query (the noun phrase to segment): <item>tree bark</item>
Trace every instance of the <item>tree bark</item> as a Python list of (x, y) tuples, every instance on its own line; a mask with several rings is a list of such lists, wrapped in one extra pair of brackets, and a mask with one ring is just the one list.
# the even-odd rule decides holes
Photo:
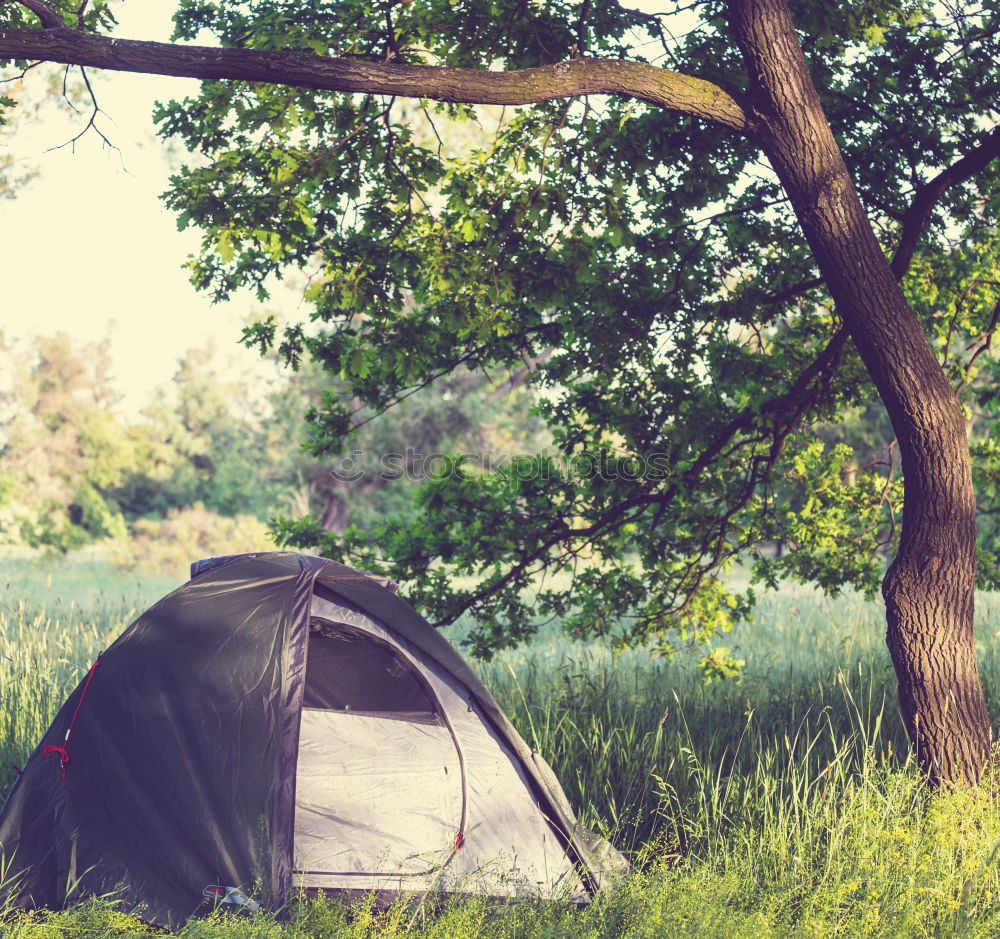
[(992, 732), (977, 668), (973, 631), (975, 568), (975, 498), (965, 424), (958, 398), (940, 367), (877, 242), (821, 106), (784, 0), (731, 0), (731, 21), (751, 77), (750, 109), (758, 140), (786, 189), (831, 294), (886, 407), (899, 442), (904, 478), (905, 503), (899, 552), (882, 582), (887, 614), (887, 642), (899, 682), (900, 705), (921, 766), (931, 780), (970, 784), (979, 778), (990, 756)]
[(746, 129), (746, 118), (738, 101), (712, 82), (640, 62), (582, 58), (539, 67), (508, 71), (399, 64), (341, 57), (328, 57), (302, 52), (210, 47), (107, 38), (67, 29), (40, 29), (0, 30), (0, 59), (38, 60), (124, 71), (206, 79), (230, 79), (336, 91), (428, 98), (443, 101), (486, 104), (519, 105), (589, 94), (626, 95), (666, 109), (695, 116), (740, 132)]

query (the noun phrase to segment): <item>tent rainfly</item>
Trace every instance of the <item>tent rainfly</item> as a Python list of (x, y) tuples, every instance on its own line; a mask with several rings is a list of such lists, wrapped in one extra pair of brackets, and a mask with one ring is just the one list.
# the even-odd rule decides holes
[(111, 894), (150, 922), (175, 928), (194, 912), (217, 903), (277, 907), (300, 888), (350, 894), (463, 893), (501, 897), (560, 897), (586, 903), (599, 886), (623, 872), (626, 863), (608, 843), (579, 825), (549, 766), (525, 744), (494, 699), (453, 647), (399, 596), (391, 582), (322, 558), (277, 552), (212, 559), (192, 564), (192, 579), (144, 613), (103, 653), (65, 704), (29, 760), (0, 813), (1, 893), (23, 908), (58, 908), (85, 896)]

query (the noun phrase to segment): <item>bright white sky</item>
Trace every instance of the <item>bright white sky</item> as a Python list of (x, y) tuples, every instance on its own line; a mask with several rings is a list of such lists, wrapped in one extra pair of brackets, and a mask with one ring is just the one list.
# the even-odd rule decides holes
[[(189, 284), (183, 262), (197, 248), (198, 232), (177, 232), (174, 215), (163, 207), (157, 196), (167, 188), (170, 166), (164, 143), (157, 138), (151, 117), (154, 101), (196, 93), (196, 81), (123, 73), (103, 72), (94, 84), (101, 107), (108, 113), (100, 126), (123, 153), (102, 149), (100, 137), (90, 132), (72, 148), (44, 152), (72, 138), (82, 125), (64, 120), (63, 109), (48, 108), (42, 122), (21, 121), (9, 149), (24, 169), (37, 165), (41, 175), (12, 201), (0, 201), (0, 218), (4, 239), (0, 254), (0, 328), (8, 338), (65, 331), (81, 341), (111, 340), (116, 384), (124, 396), (122, 410), (133, 414), (145, 404), (153, 388), (169, 380), (184, 350), (214, 341), (221, 363), (258, 374), (267, 367), (252, 352), (236, 345), (244, 319), (260, 306), (249, 293), (223, 305), (213, 305)], [(120, 37), (166, 41), (171, 31), (172, 2), (127, 0), (119, 7)], [(282, 303), (294, 314), (294, 299), (277, 297), (267, 309), (279, 309)]]

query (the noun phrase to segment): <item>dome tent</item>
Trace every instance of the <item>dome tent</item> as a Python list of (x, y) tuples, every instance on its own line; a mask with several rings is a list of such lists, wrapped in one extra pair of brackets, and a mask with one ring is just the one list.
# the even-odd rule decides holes
[(298, 888), (345, 892), (462, 892), (493, 896), (561, 896), (585, 903), (602, 882), (624, 870), (625, 862), (607, 842), (579, 826), (549, 766), (525, 744), (490, 694), (453, 647), (382, 580), (320, 557), (267, 552), (195, 563), (191, 580), (145, 612), (108, 648), (64, 705), (28, 762), (0, 814), (0, 846), (9, 872), (4, 891), (19, 906), (57, 908), (80, 897), (113, 893), (150, 922), (177, 927), (202, 904), (221, 901), (278, 906)]

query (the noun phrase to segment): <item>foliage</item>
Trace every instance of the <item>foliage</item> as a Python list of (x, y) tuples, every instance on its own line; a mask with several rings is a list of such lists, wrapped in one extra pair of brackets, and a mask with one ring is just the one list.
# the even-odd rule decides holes
[[(94, 0), (85, 6), (78, 5), (68, 1), (50, 4), (68, 28), (78, 28), (90, 31), (102, 31), (110, 29), (116, 23), (112, 0)], [(37, 15), (25, 7), (18, 5), (9, 5), (3, 9), (3, 26), (14, 29), (35, 28), (40, 24)]]
[(108, 343), (75, 345), (66, 333), (6, 344), (2, 350), (9, 366), (8, 382), (0, 398), (0, 450), (4, 459), (0, 481), (0, 541), (64, 551), (97, 541), (126, 539), (129, 524), (140, 518), (161, 518), (170, 511), (204, 503), (211, 510), (232, 516), (253, 513), (266, 518), (287, 490), (285, 481), (268, 479), (268, 466), (256, 444), (261, 431), (257, 415), (238, 411), (247, 405), (247, 389), (221, 380), (212, 365), (212, 349), (190, 351), (180, 363), (174, 399), (162, 390), (139, 421), (127, 422), (117, 410), (118, 399), (111, 386)]
[[(8, 153), (0, 155), (0, 199), (6, 199), (13, 198), (16, 193), (30, 182), (37, 174), (37, 170), (27, 169), (16, 176), (11, 174), (22, 168), (15, 165), (14, 157)], [(0, 95), (0, 141), (8, 138), (15, 132), (16, 128), (9, 117), (5, 116), (6, 112), (16, 103), (16, 97), (21, 90), (22, 81), (16, 83), (14, 87), (4, 86), (4, 91)]]
[(331, 378), (316, 361), (306, 361), (269, 395), (270, 416), (262, 428), (260, 445), (274, 455), (276, 472), (285, 480), (295, 484), (293, 507), (306, 520), (278, 519), (274, 527), (279, 538), (314, 541), (316, 532), (372, 527), (388, 516), (420, 525), (419, 507), (414, 505), (414, 492), (442, 463), (444, 453), (463, 452), (473, 460), (511, 458), (544, 437), (544, 424), (529, 414), (531, 395), (508, 380), (497, 387), (481, 375), (462, 368), (422, 392), (399, 403), (391, 412), (363, 424), (352, 437), (349, 453), (339, 456), (329, 452), (310, 425), (303, 426), (303, 414), (319, 412), (327, 401), (340, 399), (347, 385)]
[[(470, 611), (481, 626), (471, 639), (480, 653), (522, 641), (543, 620), (558, 619), (573, 633), (608, 636), (621, 647), (650, 639), (663, 647), (731, 627), (753, 609), (752, 588), (733, 596), (720, 572), (741, 553), (756, 557), (755, 577), (772, 586), (782, 577), (874, 593), (884, 551), (892, 551), (900, 502), (898, 481), (861, 446), (847, 451), (830, 431), (874, 394), (844, 335), (780, 184), (750, 142), (631, 99), (591, 97), (502, 111), (217, 80), (190, 99), (163, 105), (157, 115), (164, 136), (179, 138), (195, 157), (174, 179), (165, 199), (184, 225), (202, 229), (202, 252), (191, 262), (192, 282), (219, 299), (246, 285), (265, 295), (270, 278), (307, 269), (308, 324), (258, 323), (247, 343), (278, 351), (294, 365), (312, 357), (328, 371), (335, 390), (309, 412), (315, 453), (350, 450), (352, 426), (460, 366), (492, 373), (541, 359), (531, 378), (553, 450), (491, 474), (456, 459), (420, 491), (417, 514), (331, 532), (316, 518), (278, 527), (284, 539), (366, 567), (383, 566), (439, 624)], [(797, 4), (796, 22), (825, 107), (882, 244), (891, 254), (926, 183), (987, 139), (1000, 89), (997, 10), (972, 2), (946, 6), (913, 0)], [(222, 45), (476, 67), (519, 68), (562, 60), (569, 54), (651, 61), (737, 89), (748, 81), (719, 4), (704, 4), (693, 14), (652, 15), (617, 5), (402, 4), (388, 12), (357, 0), (229, 3), (183, 0), (174, 38), (187, 41), (208, 29)], [(997, 168), (943, 187), (903, 286), (987, 438), (992, 427), (993, 359), (987, 354), (996, 321)], [(998, 576), (994, 516), (981, 521), (984, 582)], [(777, 541), (784, 551), (776, 562), (760, 547)], [(987, 462), (979, 472), (985, 492), (993, 484)], [(473, 139), (454, 147), (455, 126)]]
[[(853, 596), (832, 600), (788, 587), (762, 600), (756, 627), (737, 630), (729, 641), (749, 661), (742, 684), (701, 684), (684, 661), (663, 661), (636, 650), (615, 656), (601, 643), (571, 640), (548, 628), (530, 648), (502, 653), (479, 670), (527, 741), (551, 761), (584, 822), (607, 832), (635, 863), (636, 873), (623, 889), (582, 912), (548, 904), (485, 905), (476, 899), (417, 907), (401, 905), (381, 914), (363, 905), (350, 916), (334, 901), (296, 905), (289, 918), (220, 916), (190, 922), (179, 934), (200, 939), (383, 936), (730, 936), (945, 936), (991, 937), (1000, 927), (995, 847), (1000, 840), (1000, 815), (988, 789), (930, 795), (920, 782), (895, 709), (889, 657), (875, 635), (879, 610)], [(20, 585), (0, 600), (0, 794), (13, 779), (8, 763), (22, 763), (95, 655), (140, 611), (177, 581), (138, 579), (92, 561), (65, 559), (40, 563), (27, 559), (2, 561), (3, 580)], [(154, 934), (153, 930), (104, 903), (89, 902), (67, 912), (2, 916), (3, 939)], [(1000, 611), (997, 595), (980, 595), (983, 673), (991, 701), (999, 701), (1000, 665), (994, 642)]]
[(131, 535), (117, 539), (112, 550), (112, 559), (119, 568), (147, 573), (183, 575), (188, 571), (193, 560), (216, 556), (273, 550), (274, 546), (266, 525), (256, 517), (247, 515), (223, 516), (209, 510), (199, 502), (186, 508), (169, 510), (165, 519), (139, 519), (133, 524)]
[(213, 347), (187, 350), (169, 387), (159, 388), (137, 418), (125, 419), (110, 386), (108, 345), (76, 345), (64, 334), (7, 344), (8, 381), (0, 402), (0, 543), (67, 550), (107, 538), (115, 542), (116, 562), (148, 570), (183, 569), (193, 557), (272, 545), (261, 523), (278, 511), (315, 512), (327, 528), (342, 530), (350, 525), (372, 525), (388, 514), (413, 514), (412, 493), (444, 452), (458, 449), (471, 455), (512, 453), (542, 432), (540, 421), (529, 416), (530, 397), (522, 387), (495, 386), (476, 374), (464, 370), (438, 383), (429, 394), (413, 398), (357, 434), (350, 462), (304, 452), (308, 434), (301, 417), (309, 407), (321, 407), (328, 379), (315, 362), (284, 373), (275, 361), (275, 377), (255, 387), (243, 380), (224, 377)]
[(116, 401), (108, 376), (110, 362), (107, 343), (76, 348), (65, 333), (50, 337), (37, 337), (30, 343), (0, 345), (9, 368), (7, 385), (0, 394), (0, 444), (4, 462), (0, 493), (0, 541), (67, 550), (97, 539), (124, 535), (125, 521), (111, 492), (139, 465), (137, 446), (113, 412)]
[[(134, 429), (144, 448), (144, 465), (119, 488), (118, 497), (128, 518), (162, 517), (165, 513), (200, 503), (213, 512), (229, 516), (244, 514), (264, 518), (287, 501), (290, 481), (279, 472), (286, 455), (262, 447), (269, 410), (264, 396), (250, 388), (246, 382), (221, 377), (214, 347), (190, 348), (179, 362), (170, 388), (158, 388)], [(283, 447), (294, 450), (286, 439)]]

